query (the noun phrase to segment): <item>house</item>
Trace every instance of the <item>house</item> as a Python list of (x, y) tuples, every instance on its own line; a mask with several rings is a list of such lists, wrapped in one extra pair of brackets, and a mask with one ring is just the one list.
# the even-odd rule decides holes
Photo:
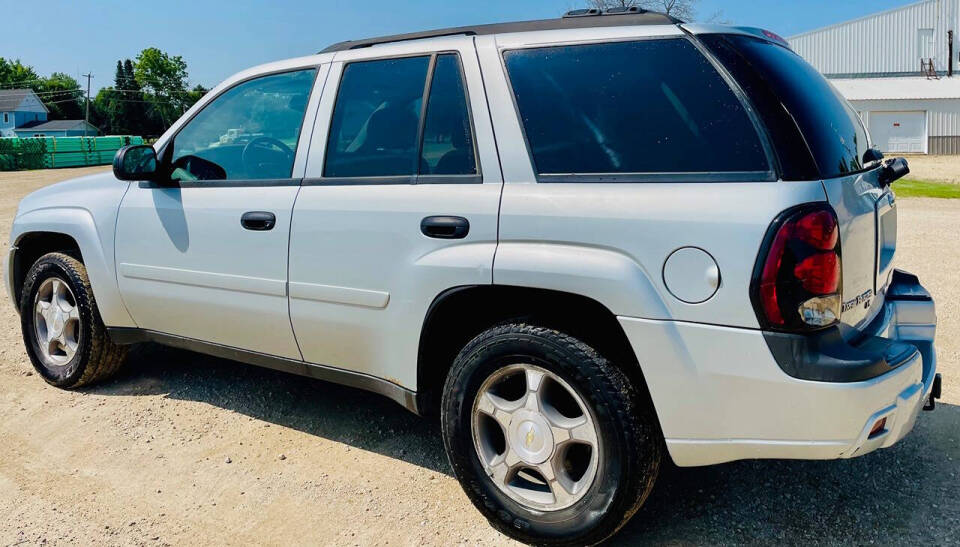
[(17, 128), (13, 129), (14, 136), (22, 138), (39, 137), (63, 137), (86, 136), (98, 136), (99, 132), (97, 127), (82, 120), (54, 120), (52, 121), (33, 121)]
[(45, 122), (49, 111), (35, 93), (29, 89), (0, 89), (0, 137), (15, 137), (14, 129), (35, 122)]
[(828, 78), (858, 111), (870, 133), (872, 142), (885, 153), (960, 154), (960, 75), (953, 74), (960, 63), (956, 41), (960, 23), (960, 0), (926, 0), (804, 33), (788, 38), (791, 47)]

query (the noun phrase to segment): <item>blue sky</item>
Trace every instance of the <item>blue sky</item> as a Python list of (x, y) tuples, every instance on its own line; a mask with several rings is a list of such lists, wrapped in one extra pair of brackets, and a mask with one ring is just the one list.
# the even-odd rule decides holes
[[(357, 0), (265, 1), (237, 0), (166, 0), (159, 2), (99, 0), (46, 0), (42, 1), (0, 0), (0, 19), (4, 24), (0, 37), (0, 57), (19, 58), (45, 75), (58, 70), (75, 76), (92, 70), (94, 91), (112, 83), (117, 58), (133, 57), (143, 48), (153, 46), (183, 57), (188, 64), (191, 84), (199, 83), (211, 87), (234, 72), (264, 62), (313, 53), (329, 44), (342, 40), (451, 26), (556, 17), (568, 9), (585, 4), (585, 0), (425, 0), (415, 1)], [(724, 18), (738, 25), (761, 26), (786, 36), (909, 3), (909, 0), (807, 0), (786, 1), (766, 0), (700, 0), (700, 12), (703, 17), (722, 9)]]

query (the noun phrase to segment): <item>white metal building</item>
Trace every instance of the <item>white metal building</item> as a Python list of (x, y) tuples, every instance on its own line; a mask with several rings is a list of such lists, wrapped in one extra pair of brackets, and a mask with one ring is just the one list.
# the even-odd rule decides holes
[(832, 81), (861, 114), (870, 131), (873, 142), (884, 152), (945, 154), (960, 154), (960, 74), (953, 75), (960, 63), (954, 41), (960, 24), (960, 0), (927, 0), (804, 33), (788, 39), (792, 47)]

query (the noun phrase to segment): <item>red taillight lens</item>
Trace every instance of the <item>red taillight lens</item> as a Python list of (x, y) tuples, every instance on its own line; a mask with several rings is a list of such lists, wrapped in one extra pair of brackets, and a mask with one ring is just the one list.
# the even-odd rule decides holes
[(834, 293), (839, 289), (840, 277), (840, 265), (838, 256), (834, 251), (816, 253), (805, 258), (794, 267), (794, 275), (801, 283), (803, 288), (814, 295), (824, 295)]
[(824, 250), (832, 250), (836, 246), (839, 236), (836, 218), (831, 211), (818, 211), (805, 215), (796, 221), (794, 229), (797, 237), (817, 249)]
[(783, 330), (802, 330), (826, 326), (835, 322), (839, 317), (841, 270), (838, 223), (834, 211), (826, 204), (800, 207), (786, 212), (772, 225), (754, 286), (753, 297), (758, 315), (764, 325)]

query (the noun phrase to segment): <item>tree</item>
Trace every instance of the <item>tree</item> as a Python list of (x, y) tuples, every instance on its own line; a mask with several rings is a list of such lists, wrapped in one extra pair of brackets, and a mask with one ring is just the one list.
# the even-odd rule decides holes
[(197, 84), (194, 88), (190, 90), (186, 96), (185, 108), (190, 108), (197, 102), (205, 95), (210, 91), (206, 88), (199, 84)]
[(151, 47), (140, 52), (133, 67), (135, 80), (143, 90), (150, 107), (151, 113), (158, 115), (165, 127), (174, 121), (185, 109), (186, 84), (188, 75), (186, 62), (179, 56), (172, 56), (156, 48)]
[(65, 73), (53, 73), (48, 79), (37, 74), (31, 66), (25, 65), (19, 60), (6, 60), (0, 56), (0, 89), (30, 89), (34, 91), (50, 112), (49, 119), (77, 119), (83, 117), (82, 93), (76, 80)]
[(595, 8), (606, 9), (617, 7), (637, 7), (654, 11), (658, 11), (674, 17), (688, 21), (692, 21), (695, 18), (696, 10), (699, 0), (590, 0), (590, 4)]
[(55, 72), (48, 78), (42, 79), (39, 85), (33, 88), (40, 96), (50, 112), (48, 116), (52, 119), (84, 119), (84, 93), (81, 89), (79, 83), (72, 77), (64, 73)]
[(20, 60), (7, 60), (0, 56), (0, 88), (7, 89), (22, 87), (26, 88), (36, 84), (41, 80), (40, 76), (36, 73), (32, 67), (22, 64)]

